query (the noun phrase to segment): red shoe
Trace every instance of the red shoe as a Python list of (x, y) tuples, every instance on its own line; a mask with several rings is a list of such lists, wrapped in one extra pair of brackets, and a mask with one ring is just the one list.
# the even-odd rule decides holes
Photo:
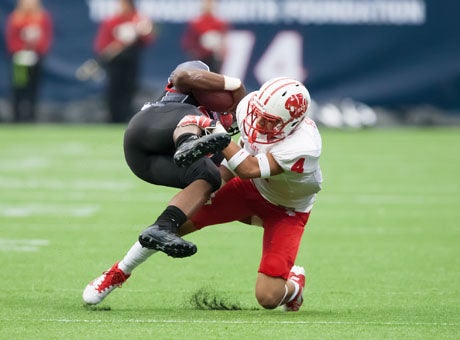
[(305, 277), (305, 271), (303, 267), (294, 265), (291, 270), (287, 279), (296, 282), (299, 286), (299, 290), (296, 296), (292, 300), (287, 303), (283, 305), (284, 311), (298, 311), (302, 305), (303, 301), (303, 292), (305, 285), (306, 280)]
[(85, 303), (93, 305), (99, 303), (117, 287), (121, 287), (124, 282), (130, 277), (130, 274), (126, 274), (118, 268), (118, 261), (107, 271), (100, 276), (89, 283), (86, 287), (83, 293), (83, 299)]

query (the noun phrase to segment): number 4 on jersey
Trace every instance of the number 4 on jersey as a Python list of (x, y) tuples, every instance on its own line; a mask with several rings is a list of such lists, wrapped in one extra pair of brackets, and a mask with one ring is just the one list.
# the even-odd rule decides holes
[(301, 157), (303, 158), (300, 158), (295, 162), (291, 168), (292, 173), (293, 172), (302, 173), (304, 172), (304, 166), (305, 158)]

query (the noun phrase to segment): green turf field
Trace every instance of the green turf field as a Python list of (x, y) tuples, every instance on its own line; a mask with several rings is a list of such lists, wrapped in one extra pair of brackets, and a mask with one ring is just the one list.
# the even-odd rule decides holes
[[(173, 259), (158, 253), (135, 271), (123, 288), (115, 291), (97, 308), (84, 308), (80, 294), (88, 282), (121, 258), (137, 238), (138, 233), (155, 219), (176, 190), (151, 186), (137, 179), (126, 166), (122, 150), (123, 128), (110, 126), (25, 126), (3, 125), (0, 129), (0, 257), (2, 285), (0, 292), (0, 339), (256, 339), (374, 339), (378, 338), (397, 339), (460, 339), (460, 156), (460, 128), (374, 130), (362, 131), (323, 131), (323, 148), (322, 165), (325, 182), (308, 224), (297, 262), (307, 268), (307, 289), (303, 307), (299, 313), (286, 313), (280, 310), (262, 310), (256, 302), (253, 291), (261, 248), (261, 229), (236, 223), (211, 227), (188, 237), (198, 245), (198, 254), (188, 259)], [(189, 301), (198, 291), (206, 291), (231, 304), (239, 306), (241, 310), (201, 310)]]

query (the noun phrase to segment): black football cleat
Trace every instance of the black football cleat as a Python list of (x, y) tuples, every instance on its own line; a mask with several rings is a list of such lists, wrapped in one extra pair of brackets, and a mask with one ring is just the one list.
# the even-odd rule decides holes
[(139, 241), (142, 246), (149, 249), (161, 251), (174, 258), (179, 258), (188, 257), (194, 255), (197, 251), (196, 245), (183, 239), (175, 234), (170, 228), (161, 226), (154, 224), (143, 231), (139, 237)]
[(197, 160), (202, 157), (209, 154), (213, 154), (217, 152), (221, 151), (228, 146), (231, 140), (231, 136), (226, 133), (217, 133), (213, 134), (206, 135), (196, 139), (192, 139), (183, 143), (179, 145), (174, 155), (174, 160), (175, 164), (181, 167), (185, 167), (190, 165)]

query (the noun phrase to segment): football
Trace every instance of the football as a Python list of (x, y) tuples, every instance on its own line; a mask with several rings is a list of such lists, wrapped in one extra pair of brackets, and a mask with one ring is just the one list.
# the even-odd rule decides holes
[(231, 91), (221, 90), (216, 91), (202, 90), (195, 90), (191, 92), (195, 98), (199, 103), (201, 105), (211, 111), (222, 112), (226, 112), (233, 104), (233, 96)]

